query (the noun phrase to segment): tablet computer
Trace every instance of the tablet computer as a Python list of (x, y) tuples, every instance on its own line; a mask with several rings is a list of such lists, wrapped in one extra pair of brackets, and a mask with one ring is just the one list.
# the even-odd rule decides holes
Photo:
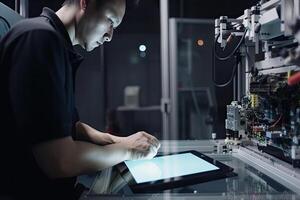
[(157, 156), (150, 160), (138, 160), (126, 161), (116, 166), (120, 172), (120, 173), (134, 193), (143, 193), (160, 191), (200, 183), (227, 177), (235, 175), (232, 168), (203, 154), (196, 151), (187, 151), (173, 154)]

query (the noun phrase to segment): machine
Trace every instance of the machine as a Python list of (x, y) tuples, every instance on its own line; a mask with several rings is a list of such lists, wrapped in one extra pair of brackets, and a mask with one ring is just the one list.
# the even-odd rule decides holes
[(245, 10), (243, 15), (236, 19), (231, 19), (225, 16), (221, 17), (215, 21), (215, 57), (222, 61), (230, 59), (236, 59), (236, 65), (233, 69), (234, 94), (235, 98), (231, 105), (227, 106), (226, 132), (227, 137), (226, 142), (236, 145), (255, 147), (259, 151), (269, 154), (289, 163), (295, 168), (300, 167), (300, 83), (300, 49), (299, 45), (300, 39), (300, 0), (270, 0), (268, 1), (261, 1), (256, 5), (249, 9)]

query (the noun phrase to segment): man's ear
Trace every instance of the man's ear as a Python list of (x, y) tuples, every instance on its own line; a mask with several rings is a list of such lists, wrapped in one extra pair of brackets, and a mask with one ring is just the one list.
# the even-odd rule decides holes
[(85, 13), (87, 9), (88, 0), (80, 0), (79, 3), (80, 1), (79, 6), (79, 12), (78, 12), (76, 17), (78, 22), (79, 20)]
[(87, 5), (87, 0), (80, 0), (80, 8), (81, 10), (86, 11)]

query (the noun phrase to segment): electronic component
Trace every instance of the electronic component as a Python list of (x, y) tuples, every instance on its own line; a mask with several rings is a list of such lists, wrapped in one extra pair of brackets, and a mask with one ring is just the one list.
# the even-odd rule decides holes
[(226, 123), (227, 135), (233, 135), (233, 138), (241, 138), (236, 136), (238, 132), (244, 131), (246, 135), (245, 139), (249, 140), (258, 147), (258, 149), (290, 163), (295, 167), (300, 167), (300, 148), (299, 144), (300, 134), (300, 71), (300, 49), (299, 45), (300, 39), (300, 15), (299, 10), (300, 0), (278, 0), (276, 1), (262, 1), (251, 8), (244, 11), (244, 15), (236, 19), (231, 19), (225, 16), (222, 16), (216, 20), (216, 27), (215, 32), (216, 42), (221, 48), (215, 47), (216, 58), (220, 60), (220, 51), (225, 51), (231, 35), (240, 34), (242, 29), (246, 31), (242, 41), (235, 47), (230, 56), (237, 54), (240, 56), (241, 62), (239, 62), (240, 70), (235, 70), (233, 80), (238, 80), (234, 89), (236, 100), (227, 106), (227, 116)]
[(244, 130), (245, 128), (245, 122), (241, 113), (242, 108), (239, 104), (238, 106), (238, 102), (232, 102), (231, 105), (227, 105), (227, 111), (226, 128), (227, 130), (236, 131)]

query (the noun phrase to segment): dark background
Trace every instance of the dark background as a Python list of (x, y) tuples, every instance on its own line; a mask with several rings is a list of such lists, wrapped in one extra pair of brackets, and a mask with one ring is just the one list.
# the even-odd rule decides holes
[[(159, 0), (141, 0), (138, 7), (132, 4), (128, 4), (127, 12), (122, 24), (115, 32), (112, 42), (94, 50), (91, 54), (87, 54), (79, 48), (78, 49), (86, 58), (78, 73), (76, 84), (76, 100), (82, 121), (86, 122), (98, 129), (104, 131), (110, 125), (109, 129), (113, 132), (120, 132), (128, 134), (142, 129), (160, 137), (162, 125), (161, 122), (161, 113), (158, 111), (128, 113), (116, 112), (116, 108), (123, 105), (123, 91), (126, 86), (131, 85), (137, 85), (141, 86), (141, 106), (159, 105), (161, 97), (160, 28)], [(201, 0), (170, 0), (170, 17), (213, 19), (225, 14), (230, 17), (237, 17), (242, 14), (244, 9), (249, 8), (258, 2), (255, 0), (228, 0), (224, 1), (216, 0), (205, 1)], [(226, 111), (225, 105), (231, 102), (231, 87), (225, 89), (216, 89), (216, 91), (219, 109), (218, 108), (219, 127), (218, 131), (220, 136), (224, 133), (223, 126)], [(30, 17), (38, 16), (41, 12), (43, 7), (48, 7), (54, 10), (59, 9), (64, 0), (29, 0), (29, 13)], [(230, 76), (231, 70), (231, 66), (222, 66), (222, 68), (218, 68), (218, 74), (222, 74), (222, 77), (218, 77), (222, 83), (222, 78)], [(146, 58), (142, 58), (139, 54), (138, 48), (141, 43), (147, 46)], [(14, 0), (0, 0), (3, 3), (13, 8), (14, 4)]]

